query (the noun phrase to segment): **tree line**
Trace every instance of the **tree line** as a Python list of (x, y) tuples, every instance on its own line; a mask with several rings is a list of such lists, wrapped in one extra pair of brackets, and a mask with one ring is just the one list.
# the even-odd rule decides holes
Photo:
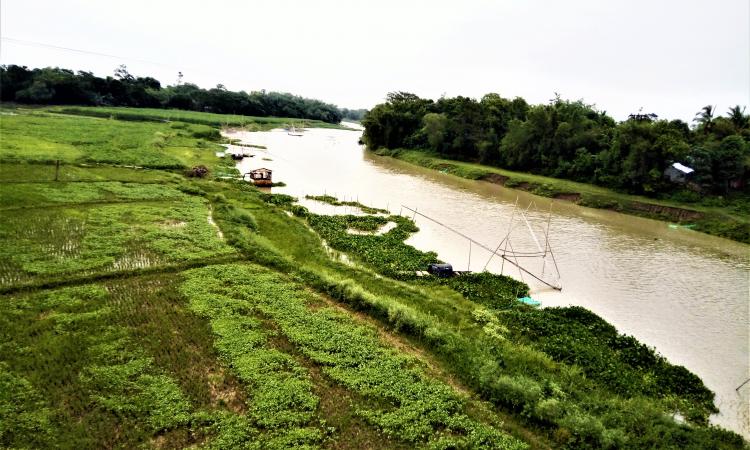
[(194, 84), (181, 82), (181, 78), (175, 85), (164, 87), (155, 78), (132, 76), (124, 65), (117, 68), (113, 76), (99, 77), (89, 72), (55, 68), (41, 68), (29, 69), (25, 66), (11, 65), (1, 65), (0, 70), (0, 101), (29, 104), (52, 104), (167, 108), (228, 114), (316, 119), (331, 123), (339, 123), (344, 115), (342, 110), (331, 104), (286, 93), (260, 91), (247, 93), (230, 91), (220, 84), (211, 89), (203, 89)]
[(369, 148), (410, 149), (431, 152), (439, 156), (600, 185), (622, 191), (653, 196), (687, 190), (665, 178), (664, 170), (676, 161), (695, 169), (688, 186), (694, 191), (721, 194), (743, 187), (750, 174), (750, 118), (740, 106), (731, 107), (724, 117), (718, 115), (715, 106), (705, 106), (696, 116), (692, 127), (682, 120), (664, 120), (653, 114), (636, 113), (619, 123), (603, 111), (581, 101), (564, 100), (558, 95), (546, 104), (530, 105), (522, 98), (508, 99), (496, 94), (487, 94), (479, 100), (465, 97), (441, 98), (435, 101), (404, 92), (389, 93), (385, 103), (379, 104), (366, 114), (362, 122), (365, 129), (363, 139)]

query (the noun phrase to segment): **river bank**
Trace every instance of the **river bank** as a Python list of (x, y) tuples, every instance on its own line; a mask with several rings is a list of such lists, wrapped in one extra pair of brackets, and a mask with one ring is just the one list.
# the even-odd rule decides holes
[[(398, 213), (405, 204), (494, 248), (505, 233), (517, 198), (520, 206), (536, 205), (527, 215), (534, 228), (544, 227), (552, 205), (551, 239), (563, 279), (562, 293), (531, 284), (532, 295), (548, 306), (584, 306), (615, 326), (619, 332), (632, 335), (676, 363), (681, 364), (698, 374), (716, 394), (722, 414), (712, 419), (723, 426), (747, 430), (746, 392), (735, 392), (735, 387), (746, 378), (748, 317), (745, 312), (749, 265), (747, 245), (682, 228), (671, 228), (663, 222), (602, 209), (584, 208), (572, 202), (559, 201), (490, 183), (458, 177), (396, 159), (378, 156), (357, 145), (358, 133), (310, 129), (303, 138), (291, 139), (282, 130), (257, 133), (232, 133), (230, 137), (267, 147), (239, 164), (242, 172), (261, 164), (273, 170), (275, 177), (286, 182), (288, 186), (271, 190), (299, 197), (299, 203), (317, 213), (345, 214), (353, 209), (348, 206), (332, 206), (304, 198), (308, 195), (332, 195), (343, 201), (353, 201)], [(418, 231), (406, 242), (422, 251), (436, 251), (439, 258), (462, 270), (482, 271), (489, 255), (474, 245), (470, 256), (467, 242), (428, 221), (417, 218)], [(517, 250), (536, 248), (522, 226), (512, 237)], [(497, 274), (502, 270), (500, 262), (492, 261), (486, 269)], [(504, 272), (520, 280), (518, 272)]]
[[(724, 409), (720, 392), (683, 367), (681, 356), (696, 357), (734, 377), (723, 356), (714, 357), (736, 325), (725, 312), (690, 310), (715, 337), (685, 335), (684, 330), (652, 330), (669, 341), (681, 336), (685, 354), (665, 359), (635, 340), (582, 309), (502, 310), (526, 285), (505, 276), (486, 274), (451, 281), (402, 279), (403, 264), (422, 264), (428, 259), (456, 260), (448, 245), (425, 224), (394, 214), (397, 201), (425, 207), (424, 213), (467, 219), (461, 226), (484, 241), (497, 233), (476, 226), (500, 226), (508, 207), (495, 193), (487, 197), (458, 188), (478, 183), (424, 169), (373, 161), (356, 145), (357, 132), (328, 129), (306, 130), (301, 138), (282, 131), (238, 134), (255, 154), (239, 164), (272, 167), (276, 180), (288, 182), (272, 192), (302, 192), (299, 202), (333, 209), (335, 216), (318, 215), (295, 204), (292, 196), (269, 194), (239, 180), (232, 160), (215, 156), (221, 148), (215, 128), (182, 122), (129, 121), (18, 111), (18, 115), (1, 117), (0, 176), (0, 270), (0, 332), (5, 343), (0, 350), (0, 418), (7, 428), (0, 436), (0, 447), (83, 448), (159, 446), (237, 448), (251, 444), (271, 448), (530, 448), (673, 447), (739, 449), (745, 444), (736, 433), (707, 425), (710, 412)], [(593, 250), (606, 251), (613, 239), (637, 240), (625, 230), (578, 217), (581, 208), (571, 204), (552, 217), (556, 247), (564, 270), (581, 266), (580, 274), (566, 273), (566, 290), (575, 294), (600, 278), (586, 260), (607, 268), (610, 255), (591, 252), (583, 258), (565, 243), (571, 233)], [(709, 236), (690, 233), (721, 267), (676, 267), (657, 275), (668, 279), (676, 271), (701, 282), (731, 283), (738, 268), (731, 248), (722, 253)], [(676, 298), (664, 296), (672, 321), (683, 322), (689, 305), (676, 303), (691, 292), (681, 290)], [(684, 243), (667, 236), (646, 251), (656, 254), (679, 252)], [(640, 305), (632, 310), (634, 319), (664, 321), (664, 310), (638, 314)], [(610, 283), (600, 283), (618, 301), (639, 299), (637, 290), (620, 297)], [(347, 214), (366, 205), (393, 218)], [(351, 255), (348, 261), (333, 259), (321, 236), (334, 248)], [(656, 292), (640, 273), (633, 286)], [(326, 196), (325, 186), (348, 194), (346, 198)], [(575, 336), (575, 345), (557, 340), (557, 335)], [(636, 218), (640, 229), (654, 221)], [(565, 331), (544, 327), (553, 321)], [(611, 374), (627, 373), (627, 383)], [(691, 350), (702, 340), (708, 349)]]
[(726, 207), (708, 207), (699, 205), (657, 200), (645, 197), (628, 195), (597, 186), (565, 180), (511, 171), (489, 166), (459, 161), (443, 159), (425, 152), (410, 150), (401, 150), (379, 149), (372, 152), (378, 155), (392, 157), (427, 168), (467, 179), (483, 181), (559, 200), (572, 202), (581, 206), (611, 210), (627, 214), (672, 222), (679, 226), (744, 243), (750, 243), (750, 222), (747, 217)]

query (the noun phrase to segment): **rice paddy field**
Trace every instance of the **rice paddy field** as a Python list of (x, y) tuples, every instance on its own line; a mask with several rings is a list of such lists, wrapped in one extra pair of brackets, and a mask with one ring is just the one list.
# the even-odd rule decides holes
[[(235, 118), (191, 112), (169, 115), (169, 122), (154, 120), (170, 112), (143, 110), (121, 118), (108, 108), (3, 109), (0, 118), (0, 448), (215, 448), (220, 449), (489, 448), (503, 449), (546, 448), (747, 448), (739, 435), (708, 425), (707, 418), (715, 410), (712, 394), (699, 379), (581, 308), (536, 310), (514, 301), (528, 287), (507, 277), (483, 274), (456, 280), (416, 279), (412, 271), (437, 258), (403, 243), (416, 228), (413, 222), (362, 206), (362, 216), (323, 216), (312, 214), (288, 196), (268, 194), (227, 177), (234, 168), (213, 155), (221, 148), (217, 126), (232, 124)], [(199, 164), (210, 170), (205, 178), (188, 178), (184, 172)]]

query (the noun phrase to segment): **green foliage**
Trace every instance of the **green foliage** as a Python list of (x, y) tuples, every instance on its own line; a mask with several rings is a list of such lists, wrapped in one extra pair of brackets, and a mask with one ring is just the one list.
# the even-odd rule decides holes
[(357, 201), (340, 201), (335, 197), (328, 195), (312, 196), (314, 195), (306, 195), (305, 198), (329, 204), (335, 206), (349, 206), (359, 208), (363, 213), (368, 214), (375, 214), (379, 213), (384, 214), (390, 213), (385, 209), (370, 207), (361, 203)]
[(221, 200), (215, 197), (214, 200), (216, 217), (253, 230), (257, 230), (258, 226), (254, 216), (249, 211), (239, 208), (233, 204), (227, 203), (225, 199)]
[(431, 149), (438, 152), (441, 151), (445, 140), (448, 126), (448, 119), (445, 114), (429, 113), (423, 117), (424, 126), (422, 130), (425, 135), (426, 135), (427, 141)]
[(523, 309), (513, 309), (499, 316), (504, 324), (513, 331), (517, 339), (526, 342), (548, 354), (556, 361), (565, 361), (579, 366), (587, 376), (626, 398), (637, 395), (644, 395), (660, 398), (678, 397), (690, 400), (695, 407), (695, 412), (686, 411), (693, 420), (704, 422), (709, 414), (717, 411), (713, 403), (713, 393), (707, 389), (699, 378), (682, 367), (669, 364), (666, 359), (632, 337), (619, 334), (614, 327), (592, 313), (580, 307), (546, 308), (541, 310)]
[(30, 163), (0, 163), (0, 183), (9, 183), (32, 182), (36, 183), (53, 182), (57, 173), (59, 183), (70, 182), (95, 182), (116, 181), (128, 183), (167, 183), (175, 181), (180, 181), (183, 177), (171, 172), (139, 168), (114, 167), (103, 165), (74, 165), (61, 163), (58, 171), (54, 164), (37, 164)]
[[(191, 136), (200, 138), (218, 139), (217, 130), (208, 127), (237, 127), (257, 131), (283, 127), (292, 120), (287, 117), (265, 117), (249, 115), (222, 114), (174, 109), (131, 108), (98, 106), (96, 107), (59, 107), (50, 109), (53, 111), (73, 115), (103, 118), (107, 119), (111, 118), (126, 121), (161, 122), (171, 122), (170, 128), (174, 129), (192, 131)], [(335, 126), (318, 120), (302, 119), (294, 122), (304, 127), (313, 127), (326, 128)], [(208, 126), (196, 128), (187, 124), (194, 124)]]
[[(512, 303), (522, 284), (490, 274), (417, 281), (410, 275), (435, 254), (421, 253), (403, 243), (416, 228), (409, 219), (379, 216), (317, 217), (294, 202), (294, 197), (263, 194), (245, 183), (204, 179), (187, 180), (176, 174), (127, 168), (62, 165), (62, 180), (99, 183), (41, 183), (43, 187), (30, 186), (35, 176), (48, 177), (52, 165), (17, 163), (0, 167), (0, 181), (25, 181), (0, 185), (9, 213), (0, 216), (0, 279), (12, 294), (0, 297), (0, 447), (137, 448), (141, 447), (274, 448), (349, 447), (516, 448), (523, 445), (500, 430), (499, 411), (512, 433), (541, 447), (599, 448), (603, 447), (742, 448), (741, 438), (730, 432), (702, 425), (708, 410), (706, 392), (686, 370), (663, 364), (623, 336), (592, 343), (598, 332), (610, 336), (598, 318), (581, 314), (542, 321), (561, 324), (555, 335), (575, 337), (575, 353), (556, 362), (554, 341), (536, 330), (536, 312)], [(205, 151), (191, 133), (192, 125), (129, 122), (135, 128), (163, 127), (144, 134), (149, 151), (180, 156), (191, 162)], [(287, 211), (311, 221), (366, 267), (332, 260), (306, 221), (288, 216)], [(610, 361), (635, 385), (622, 393), (599, 371)], [(21, 293), (19, 288), (33, 282), (37, 286), (59, 282), (76, 286)], [(214, 265), (215, 258), (233, 260), (241, 256), (264, 265)], [(81, 124), (69, 145), (80, 150), (88, 128)], [(438, 379), (454, 382), (490, 404), (462, 395)], [(693, 423), (680, 426), (669, 417), (678, 410)], [(51, 143), (56, 134), (30, 126), (27, 136), (39, 132)], [(652, 371), (670, 388), (653, 391)], [(397, 228), (381, 235), (372, 233), (390, 220)], [(170, 133), (185, 141), (186, 147), (170, 148)], [(79, 124), (117, 121), (70, 117)], [(499, 112), (514, 105), (488, 98)], [(79, 284), (89, 274), (101, 284)], [(725, 200), (741, 211), (744, 204), (729, 197)], [(337, 302), (359, 311), (355, 315), (338, 307)], [(202, 267), (185, 273), (172, 273), (187, 266)], [(227, 244), (208, 219), (211, 213)], [(130, 128), (118, 128), (124, 143)], [(16, 208), (24, 202), (42, 207)], [(542, 347), (553, 341), (549, 356)], [(455, 106), (472, 110), (464, 100)]]
[[(108, 291), (103, 286), (90, 285), (30, 295), (6, 298), (0, 304), (0, 325), (3, 341), (10, 344), (0, 347), (0, 377), (10, 390), (2, 389), (0, 396), (7, 394), (13, 395), (14, 411), (7, 411), (5, 402), (0, 400), (3, 412), (12, 412), (0, 422), (13, 426), (0, 433), (0, 444), (13, 446), (33, 443), (39, 447), (54, 447), (61, 444), (78, 448), (102, 447), (107, 442), (118, 442), (127, 446), (135, 445), (160, 432), (187, 426), (190, 416), (191, 404), (174, 380), (159, 369), (154, 363), (133, 341), (126, 328), (117, 322), (116, 304), (110, 303)], [(13, 367), (17, 375), (7, 372), (6, 367)], [(117, 423), (122, 430), (117, 432)]]
[(230, 114), (238, 113), (253, 116), (275, 116), (316, 119), (331, 123), (340, 123), (343, 113), (336, 106), (317, 100), (304, 98), (287, 93), (259, 91), (250, 93), (229, 91), (221, 84), (212, 89), (202, 89), (195, 85), (187, 83), (163, 88), (157, 80), (151, 77), (136, 77), (130, 74), (124, 64), (116, 68), (114, 77), (98, 78), (88, 71), (75, 73), (70, 70), (50, 67), (28, 70), (25, 66), (3, 65), (0, 69), (0, 82), (3, 86), (0, 101), (15, 101), (20, 103), (41, 104), (103, 105), (172, 108)]
[(426, 442), (435, 443), (449, 437), (464, 447), (483, 445), (493, 448), (524, 448), (522, 444), (501, 432), (471, 420), (461, 412), (462, 403), (449, 387), (428, 378), (421, 369), (414, 367), (416, 361), (384, 346), (371, 328), (356, 324), (349, 316), (328, 308), (310, 310), (309, 305), (320, 300), (276, 274), (257, 266), (244, 265), (212, 266), (187, 272), (187, 280), (183, 289), (186, 295), (199, 299), (198, 311), (212, 308), (206, 302), (254, 310), (274, 320), (284, 334), (304, 355), (322, 366), (326, 375), (374, 402), (357, 405), (359, 415), (382, 430), (387, 435), (404, 441), (416, 443)]
[[(736, 435), (724, 435), (718, 431), (706, 431), (702, 426), (684, 428), (669, 419), (667, 414), (677, 410), (697, 423), (703, 423), (709, 413), (699, 399), (681, 394), (660, 396), (646, 390), (638, 391), (648, 384), (648, 376), (636, 369), (644, 378), (630, 380), (641, 387), (634, 390), (636, 397), (644, 400), (635, 407), (621, 402), (619, 395), (604, 382), (590, 379), (578, 366), (567, 361), (558, 363), (535, 348), (535, 337), (529, 338), (509, 324), (508, 319), (534, 310), (519, 305), (502, 314), (479, 309), (472, 318), (477, 324), (480, 334), (472, 331), (465, 321), (466, 314), (457, 301), (452, 307), (443, 309), (437, 307), (446, 292), (437, 290), (440, 284), (425, 283), (434, 294), (423, 291), (407, 306), (411, 286), (403, 283), (387, 294), (374, 295), (371, 290), (386, 291), (379, 283), (389, 283), (378, 278), (366, 277), (355, 270), (346, 270), (351, 276), (367, 281), (367, 288), (353, 279), (330, 276), (316, 270), (296, 268), (293, 262), (277, 253), (271, 265), (286, 272), (291, 271), (308, 285), (376, 318), (400, 332), (414, 337), (442, 358), (457, 376), (493, 403), (513, 411), (532, 424), (553, 429), (558, 445), (576, 448), (599, 448), (606, 444), (627, 442), (634, 447), (663, 446), (684, 446), (687, 441), (692, 447), (734, 448), (739, 441)], [(632, 414), (660, 418), (638, 432), (631, 432), (629, 418)], [(374, 228), (386, 218), (361, 218), (360, 228)], [(344, 236), (349, 225), (336, 224), (336, 235)], [(668, 371), (686, 373), (683, 368), (671, 366)], [(288, 237), (279, 237), (279, 243), (290, 244)], [(569, 330), (564, 324), (558, 334), (565, 335)], [(328, 226), (344, 218), (331, 220), (323, 219)], [(264, 262), (256, 253), (251, 258)], [(274, 222), (276, 231), (281, 222)]]
[(182, 200), (186, 197), (179, 190), (167, 185), (112, 182), (84, 183), (61, 183), (15, 183), (11, 186), (0, 186), (0, 209), (26, 209), (32, 207), (39, 207), (61, 205), (142, 201)]
[[(355, 216), (351, 215), (343, 216), (328, 216), (309, 214), (307, 218), (309, 224), (332, 248), (348, 253), (359, 260), (371, 266), (384, 275), (397, 278), (405, 276), (412, 278), (415, 271), (420, 270), (425, 270), (429, 263), (437, 262), (437, 255), (432, 252), (427, 253), (419, 251), (403, 242), (410, 234), (418, 230), (410, 219), (399, 216)], [(396, 222), (396, 227), (381, 235), (353, 234), (348, 232), (349, 228), (362, 231), (374, 231), (389, 222)]]
[[(748, 179), (747, 157), (750, 132), (748, 117), (739, 106), (730, 109), (727, 117), (716, 117), (713, 106), (706, 106), (696, 117), (697, 126), (693, 131), (681, 120), (658, 120), (655, 114), (634, 114), (627, 120), (618, 124), (605, 113), (582, 101), (563, 100), (558, 95), (547, 104), (530, 106), (522, 99), (505, 99), (496, 94), (488, 94), (479, 101), (464, 97), (441, 98), (435, 102), (405, 93), (391, 93), (385, 103), (375, 106), (363, 119), (364, 130), (363, 139), (371, 150), (402, 148), (436, 154), (445, 158), (482, 163), (500, 167), (578, 181), (654, 197), (683, 187), (664, 178), (664, 170), (675, 162), (684, 162), (696, 170), (689, 180), (697, 183), (691, 187), (707, 193), (727, 193), (730, 182)], [(435, 169), (452, 174), (457, 166), (446, 164)], [(460, 175), (473, 180), (480, 177)]]
[(315, 415), (319, 400), (312, 391), (312, 383), (308, 374), (290, 355), (267, 347), (269, 333), (264, 331), (261, 321), (247, 315), (255, 306), (240, 298), (234, 298), (232, 290), (211, 291), (208, 286), (215, 286), (216, 282), (231, 283), (231, 275), (240, 276), (243, 283), (248, 281), (246, 272), (230, 274), (229, 278), (207, 279), (203, 274), (213, 270), (208, 268), (186, 273), (187, 280), (181, 289), (183, 293), (189, 300), (191, 309), (209, 321), (216, 339), (216, 346), (221, 357), (233, 370), (248, 388), (252, 401), (248, 416), (253, 425), (269, 431), (275, 440), (304, 433), (309, 437), (305, 444), (314, 444), (322, 439), (321, 431), (313, 431)]
[(474, 273), (453, 277), (436, 279), (441, 283), (449, 286), (470, 300), (494, 309), (503, 309), (515, 306), (519, 297), (525, 297), (528, 293), (528, 286), (524, 283), (507, 276), (493, 274), (489, 272), (483, 272), (479, 273)]
[[(52, 116), (25, 113), (12, 116), (0, 116), (0, 126), (3, 132), (3, 138), (0, 142), (0, 160), (3, 164), (28, 162), (53, 164), (58, 160), (64, 164), (77, 163), (96, 163), (168, 169), (192, 167), (198, 163), (215, 164), (214, 152), (222, 148), (216, 144), (202, 146), (192, 137), (180, 130), (171, 129), (168, 125), (159, 123), (137, 123), (58, 115)], [(201, 127), (195, 124), (190, 127)]]
[(47, 406), (41, 394), (24, 378), (14, 374), (5, 362), (0, 362), (0, 445), (13, 448), (38, 447), (50, 445), (53, 440), (55, 433), (51, 408)]
[(297, 198), (286, 194), (275, 194), (261, 193), (260, 198), (266, 203), (278, 206), (286, 207), (290, 207), (293, 203), (297, 201)]
[(697, 204), (684, 204), (685, 189), (678, 190), (672, 202), (657, 201), (625, 194), (591, 185), (494, 168), (470, 163), (444, 160), (424, 151), (398, 149), (394, 150), (381, 149), (374, 152), (379, 155), (396, 157), (410, 163), (469, 179), (482, 179), (494, 182), (499, 182), (506, 187), (529, 191), (535, 194), (555, 198), (570, 195), (572, 200), (582, 206), (614, 210), (625, 213), (674, 222), (689, 222), (696, 230), (750, 244), (750, 222), (747, 218), (748, 214), (748, 194), (740, 192), (731, 192), (726, 197), (707, 196), (695, 193), (686, 199), (693, 202), (696, 197), (701, 201)]
[(86, 207), (63, 207), (51, 209), (27, 209), (0, 216), (0, 286), (7, 287), (42, 281), (125, 270), (142, 269), (159, 264), (170, 264), (233, 254), (233, 250), (218, 237), (215, 229), (207, 221), (209, 212), (203, 199), (188, 197), (177, 203), (104, 204)]

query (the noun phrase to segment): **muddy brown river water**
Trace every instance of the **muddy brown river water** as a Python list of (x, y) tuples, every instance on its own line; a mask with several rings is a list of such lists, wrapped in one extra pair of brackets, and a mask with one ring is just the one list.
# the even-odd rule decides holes
[[(484, 182), (466, 180), (368, 153), (358, 143), (360, 131), (309, 129), (301, 137), (291, 136), (281, 129), (267, 132), (226, 132), (228, 136), (268, 148), (250, 150), (256, 156), (242, 160), (238, 165), (242, 173), (262, 166), (273, 170), (274, 181), (284, 181), (288, 186), (272, 190), (297, 196), (302, 204), (320, 213), (345, 213), (351, 210), (303, 199), (305, 195), (329, 194), (413, 217), (413, 213), (401, 207), (406, 205), (465, 234), (492, 249), (507, 235), (514, 216), (510, 240), (515, 252), (532, 252), (545, 242), (544, 232), (549, 218), (549, 239), (561, 277), (562, 291), (553, 290), (495, 258), (487, 266), (487, 270), (504, 273), (529, 283), (532, 297), (548, 306), (580, 305), (593, 311), (624, 332), (653, 347), (672, 362), (683, 365), (701, 377), (707, 386), (715, 392), (720, 413), (712, 417), (712, 422), (740, 433), (750, 440), (750, 382), (738, 391), (734, 389), (750, 377), (750, 246), (688, 230), (670, 228), (667, 223), (556, 201)], [(482, 271), (491, 254), (472, 244), (454, 233), (418, 215), (414, 219), (421, 230), (407, 241), (419, 249), (436, 251), (442, 260), (452, 263), (455, 269)], [(555, 281), (551, 257), (526, 260), (520, 263), (540, 275), (544, 264), (544, 280)], [(517, 210), (525, 208), (529, 224), (536, 236), (536, 242)]]

